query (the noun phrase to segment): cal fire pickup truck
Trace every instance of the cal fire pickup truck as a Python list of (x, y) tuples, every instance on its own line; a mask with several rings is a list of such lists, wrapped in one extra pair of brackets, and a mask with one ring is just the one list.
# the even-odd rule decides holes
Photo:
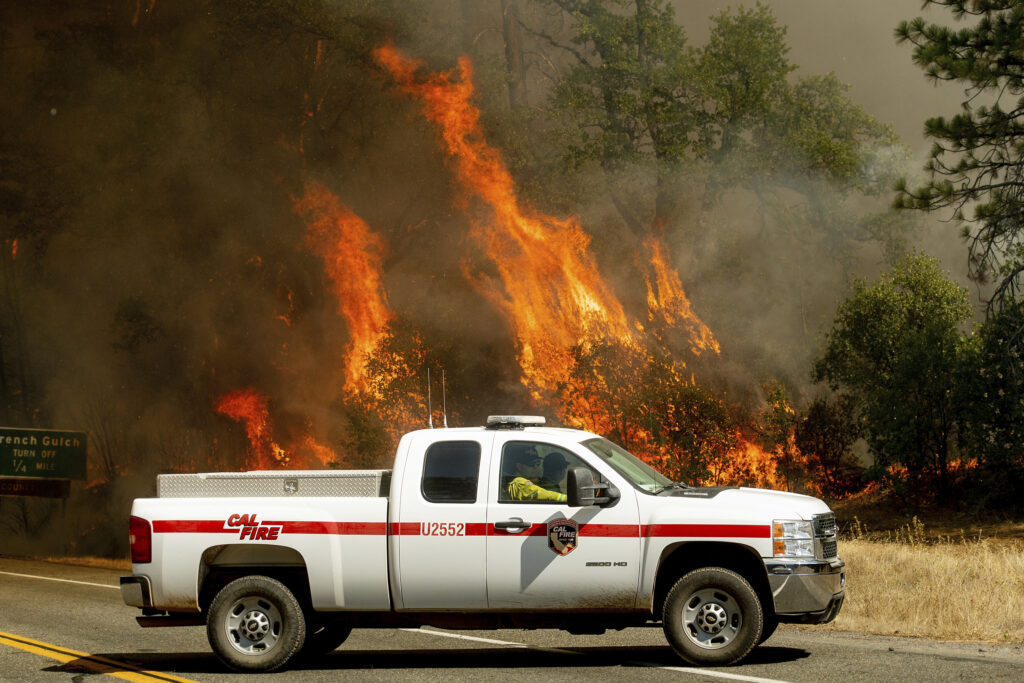
[[(205, 624), (212, 648), (226, 665), (240, 671), (269, 671), (282, 667), (296, 655), (311, 656), (336, 649), (354, 627), (431, 626), (457, 629), (559, 628), (578, 634), (660, 623), (672, 648), (686, 661), (698, 665), (725, 665), (741, 660), (782, 622), (825, 623), (835, 618), (844, 600), (845, 566), (837, 554), (835, 517), (823, 501), (797, 494), (733, 487), (693, 488), (673, 482), (610, 441), (583, 431), (543, 427), (543, 417), (495, 416), (482, 428), (419, 430), (404, 435), (398, 446), (392, 471), (282, 471), (159, 475), (156, 498), (135, 500), (129, 522), (133, 575), (120, 579), (124, 602), (142, 609), (141, 626)], [(529, 486), (509, 484), (525, 471), (538, 480), (547, 460), (567, 468), (533, 484), (555, 493), (550, 500), (511, 498)]]

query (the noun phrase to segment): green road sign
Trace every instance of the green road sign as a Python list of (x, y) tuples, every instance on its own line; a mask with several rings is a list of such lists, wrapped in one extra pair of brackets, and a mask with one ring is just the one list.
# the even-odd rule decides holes
[(68, 431), (12, 428), (0, 427), (0, 476), (29, 477), (84, 480), (86, 476), (86, 433)]

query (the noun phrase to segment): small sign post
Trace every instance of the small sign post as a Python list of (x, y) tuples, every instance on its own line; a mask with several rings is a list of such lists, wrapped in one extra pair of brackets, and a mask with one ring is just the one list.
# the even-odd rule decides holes
[(67, 499), (70, 492), (70, 480), (64, 479), (56, 479), (4, 478), (0, 477), (0, 496), (24, 496)]

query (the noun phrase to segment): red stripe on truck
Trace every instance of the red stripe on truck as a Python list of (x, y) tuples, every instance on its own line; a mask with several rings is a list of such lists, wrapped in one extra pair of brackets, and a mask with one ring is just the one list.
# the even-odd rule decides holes
[[(582, 524), (579, 530), (581, 536), (612, 538), (662, 538), (671, 537), (694, 538), (771, 538), (771, 525), (718, 524), (655, 524), (651, 525), (623, 524)], [(260, 526), (280, 527), (280, 533), (324, 535), (387, 535), (389, 524), (382, 522), (275, 521), (260, 521)], [(223, 533), (238, 534), (240, 526), (227, 526), (224, 520), (156, 520), (152, 522), (153, 533)], [(464, 532), (456, 535), (463, 536), (543, 536), (547, 534), (546, 524), (531, 524), (528, 530), (514, 532), (494, 529), (493, 523), (464, 523)], [(418, 536), (422, 534), (422, 522), (402, 522), (390, 524), (390, 534), (398, 536)]]
[[(280, 527), (280, 533), (339, 535), (385, 535), (387, 527), (385, 522), (334, 522), (312, 521), (261, 521), (258, 526)], [(224, 520), (154, 520), (153, 525), (153, 533), (225, 533), (238, 534), (241, 526), (227, 526)]]
[[(579, 536), (584, 537), (627, 538), (658, 538), (671, 537), (694, 538), (771, 538), (771, 527), (767, 525), (711, 524), (659, 524), (642, 526), (634, 524), (582, 524), (579, 528)], [(489, 525), (488, 534), (495, 536), (544, 536), (548, 533), (546, 524), (532, 524), (529, 530), (514, 532), (498, 530)]]
[(635, 538), (641, 535), (639, 525), (635, 524), (585, 524), (580, 526), (579, 531), (580, 534), (595, 537)]
[(327, 522), (305, 521), (263, 521), (263, 525), (282, 526), (281, 533), (314, 534), (347, 535), (386, 535), (387, 524), (383, 522)]
[(153, 533), (216, 533), (227, 532), (238, 533), (238, 527), (230, 528), (226, 527), (224, 520), (153, 520)]
[(643, 537), (689, 537), (712, 538), (771, 538), (771, 525), (714, 524), (655, 524), (643, 526)]

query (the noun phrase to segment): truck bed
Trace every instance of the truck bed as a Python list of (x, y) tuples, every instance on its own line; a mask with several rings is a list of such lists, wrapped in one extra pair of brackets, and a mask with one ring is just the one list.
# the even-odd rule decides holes
[(136, 499), (132, 512), (150, 522), (152, 530), (152, 562), (133, 566), (134, 574), (152, 578), (152, 607), (177, 612), (199, 612), (197, 585), (206, 574), (239, 566), (260, 566), (274, 570), (303, 567), (308, 573), (312, 606), (319, 610), (389, 611), (391, 607), (387, 558), (387, 524), (392, 470), (326, 470), (318, 471), (264, 471), (158, 475), (158, 498)]

